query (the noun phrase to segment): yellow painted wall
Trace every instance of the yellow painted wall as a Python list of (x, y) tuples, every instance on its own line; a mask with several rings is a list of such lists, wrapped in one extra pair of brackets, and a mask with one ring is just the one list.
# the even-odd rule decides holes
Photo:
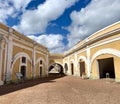
[(120, 50), (120, 41), (116, 41), (114, 42), (110, 42), (112, 43), (102, 45), (91, 49), (91, 57), (98, 51), (102, 49), (110, 48), (113, 49)]
[[(40, 65), (38, 62), (36, 65), (35, 73), (35, 77), (40, 77)], [(43, 77), (46, 76), (47, 72), (46, 74), (46, 67), (44, 63), (41, 65), (42, 67), (42, 75)]]
[(35, 56), (36, 58), (36, 62), (39, 58), (43, 58), (45, 62), (46, 60), (46, 55), (40, 54), (41, 53), (36, 53)]
[(31, 78), (32, 76), (32, 67), (31, 62), (27, 60), (27, 70), (26, 68), (27, 74), (27, 78)]
[(81, 55), (82, 56), (86, 57), (86, 51), (83, 52), (78, 54), (77, 55), (77, 61)]
[(114, 61), (115, 77), (116, 79), (120, 79), (120, 66), (119, 68), (120, 62), (120, 58), (116, 56), (109, 54), (104, 54), (106, 55), (101, 55), (96, 58), (93, 62), (91, 67), (92, 71), (92, 77), (95, 78), (99, 78), (99, 69), (97, 59), (101, 59), (110, 58), (112, 57)]
[(32, 60), (32, 51), (26, 50), (28, 49), (21, 48), (17, 46), (13, 46), (13, 58), (17, 53), (22, 52), (23, 52), (29, 55), (29, 56)]
[(90, 40), (95, 38), (96, 37), (97, 37), (103, 34), (111, 31), (116, 29), (120, 27), (120, 23), (119, 23), (117, 24), (116, 24), (105, 29), (99, 32), (97, 32), (97, 33), (93, 35), (89, 38)]
[(29, 48), (33, 49), (33, 45), (31, 43), (24, 41), (16, 39), (13, 38), (13, 42), (19, 44), (23, 46), (25, 46)]
[(15, 63), (13, 67), (12, 74), (12, 80), (17, 80), (16, 73), (20, 71), (19, 70), (20, 66), (19, 67), (20, 62), (20, 58), (18, 58)]
[(69, 60), (72, 61), (70, 60), (75, 60), (75, 55), (73, 54), (69, 56)]

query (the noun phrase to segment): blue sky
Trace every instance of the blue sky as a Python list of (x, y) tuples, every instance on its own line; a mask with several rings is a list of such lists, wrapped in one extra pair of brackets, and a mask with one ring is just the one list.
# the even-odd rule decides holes
[(105, 27), (118, 21), (120, 21), (120, 14), (119, 16), (120, 10), (120, 0), (0, 0), (0, 22), (1, 22), (13, 28), (23, 34), (43, 45), (47, 47), (50, 51), (52, 53), (62, 53), (74, 46), (77, 43), (95, 32)]

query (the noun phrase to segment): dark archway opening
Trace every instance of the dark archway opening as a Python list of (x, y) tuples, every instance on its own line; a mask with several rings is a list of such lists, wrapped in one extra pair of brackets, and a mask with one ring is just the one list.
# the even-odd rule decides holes
[(20, 71), (23, 76), (23, 80), (27, 79), (26, 78), (26, 66), (21, 66), (21, 71)]
[(108, 73), (110, 78), (115, 78), (114, 64), (114, 59), (112, 58), (106, 58), (104, 59), (98, 59), (99, 70), (99, 74), (100, 78), (106, 78), (106, 74)]
[(71, 63), (71, 75), (74, 75), (74, 65), (75, 64)]
[(79, 62), (80, 68), (80, 76), (82, 76), (82, 74), (85, 74), (85, 62), (83, 61), (81, 62)]
[(68, 66), (66, 62), (64, 66), (65, 72), (66, 74), (68, 70)]
[(49, 68), (49, 75), (54, 75), (52, 76), (56, 75), (54, 76), (59, 75), (64, 75), (63, 70), (63, 66), (57, 63), (52, 64)]

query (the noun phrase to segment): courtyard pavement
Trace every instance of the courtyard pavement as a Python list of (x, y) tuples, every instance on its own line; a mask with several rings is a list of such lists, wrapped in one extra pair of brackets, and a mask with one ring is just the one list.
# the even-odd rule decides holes
[(108, 79), (97, 80), (93, 80), (87, 79), (88, 80), (83, 80), (79, 77), (67, 76), (63, 76), (65, 77), (55, 78), (42, 78), (34, 80), (24, 82), (19, 84), (9, 85), (0, 86), (0, 104), (120, 104), (120, 84)]

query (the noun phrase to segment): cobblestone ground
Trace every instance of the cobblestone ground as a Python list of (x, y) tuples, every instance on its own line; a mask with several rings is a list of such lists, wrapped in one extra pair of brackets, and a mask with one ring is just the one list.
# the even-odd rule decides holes
[(46, 78), (38, 79), (26, 82), (21, 84), (13, 85), (0, 86), (0, 104), (119, 104), (120, 102), (120, 83), (117, 83), (108, 79), (108, 80), (103, 79), (101, 80), (83, 80), (80, 78), (78, 77), (67, 76), (63, 77), (54, 79), (50, 78)]

